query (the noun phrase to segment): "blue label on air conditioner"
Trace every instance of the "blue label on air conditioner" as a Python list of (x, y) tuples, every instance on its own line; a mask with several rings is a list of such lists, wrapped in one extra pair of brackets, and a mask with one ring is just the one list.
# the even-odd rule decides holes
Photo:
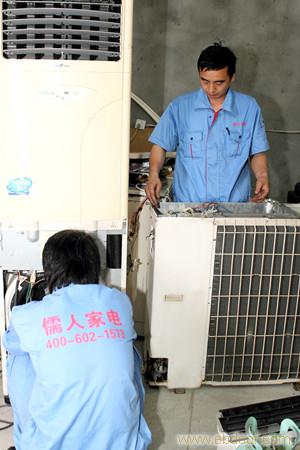
[(18, 177), (20, 178), (11, 179), (8, 184), (7, 186), (8, 194), (11, 195), (27, 195), (30, 193), (30, 189), (32, 186), (32, 181), (30, 178), (22, 177)]

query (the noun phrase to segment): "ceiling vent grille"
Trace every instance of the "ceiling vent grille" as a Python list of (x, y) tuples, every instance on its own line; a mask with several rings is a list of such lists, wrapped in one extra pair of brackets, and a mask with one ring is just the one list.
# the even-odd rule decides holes
[(2, 1), (3, 56), (8, 59), (39, 59), (118, 61), (120, 57), (121, 7), (122, 0), (97, 0), (88, 2), (70, 1)]

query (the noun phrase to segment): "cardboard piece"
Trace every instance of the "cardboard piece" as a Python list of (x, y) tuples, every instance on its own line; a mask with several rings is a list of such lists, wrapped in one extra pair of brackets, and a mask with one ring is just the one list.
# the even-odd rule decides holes
[(151, 149), (152, 145), (148, 140), (154, 128), (152, 127), (146, 127), (145, 129), (141, 129), (133, 128), (130, 129), (130, 153), (149, 153)]

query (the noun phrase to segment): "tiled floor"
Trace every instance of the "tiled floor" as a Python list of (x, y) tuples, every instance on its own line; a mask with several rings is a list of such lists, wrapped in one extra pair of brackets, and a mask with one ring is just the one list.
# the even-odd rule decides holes
[[(177, 436), (181, 434), (196, 434), (207, 435), (207, 444), (197, 446), (206, 450), (216, 449), (215, 440), (217, 433), (217, 417), (219, 409), (288, 396), (298, 394), (289, 383), (285, 385), (251, 386), (241, 387), (219, 387), (205, 386), (196, 390), (188, 390), (183, 394), (177, 394), (164, 388), (146, 388), (145, 415), (153, 435), (153, 443), (150, 450), (174, 450), (178, 449), (186, 450), (197, 447), (189, 447), (185, 445), (178, 445)], [(6, 425), (1, 420), (12, 421), (11, 407), (4, 406), (2, 392), (0, 392), (0, 429)], [(5, 450), (13, 444), (11, 428), (0, 431), (0, 450)]]
[[(218, 443), (217, 424), (217, 418), (219, 409), (242, 405), (294, 395), (298, 395), (291, 384), (284, 385), (255, 386), (235, 387), (220, 387), (204, 386), (196, 390), (187, 390), (185, 394), (176, 394), (163, 388), (156, 390), (151, 390), (147, 389), (146, 394), (145, 411), (145, 415), (153, 434), (153, 444), (150, 450), (173, 450), (177, 448), (186, 450), (190, 447), (182, 446), (178, 446), (177, 437), (178, 434), (200, 434), (208, 439), (207, 443), (197, 447), (207, 450), (212, 450), (217, 448), (215, 442)], [(190, 448), (198, 448), (194, 446)]]

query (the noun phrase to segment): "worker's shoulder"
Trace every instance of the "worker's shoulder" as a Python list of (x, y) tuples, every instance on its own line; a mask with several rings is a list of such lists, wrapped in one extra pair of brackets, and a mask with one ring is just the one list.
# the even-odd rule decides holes
[(42, 301), (29, 301), (31, 302), (22, 305), (14, 306), (12, 310), (11, 317), (14, 323), (15, 322), (23, 322), (28, 316), (33, 317), (36, 312), (40, 310), (41, 305)]
[(127, 294), (126, 294), (118, 289), (113, 287), (114, 288), (110, 288), (106, 286), (103, 286), (108, 290), (109, 290), (111, 297), (117, 301), (125, 302), (130, 302), (129, 298), (128, 298)]
[(129, 299), (127, 295), (116, 287), (111, 287), (101, 283), (100, 284), (88, 285), (84, 285), (78, 286), (83, 290), (79, 293), (83, 295), (83, 291), (92, 299), (112, 302), (116, 301), (117, 302), (129, 302)]
[(257, 101), (254, 97), (244, 93), (238, 91), (232, 90), (235, 102), (239, 105), (243, 105), (248, 106), (257, 107), (259, 106)]
[(192, 91), (180, 95), (173, 99), (172, 103), (170, 104), (176, 106), (180, 105), (189, 104), (197, 99), (199, 95), (199, 89)]
[(111, 288), (103, 285), (102, 296), (102, 306), (114, 311), (122, 312), (128, 319), (132, 316), (132, 305), (130, 300), (127, 294), (114, 287)]

